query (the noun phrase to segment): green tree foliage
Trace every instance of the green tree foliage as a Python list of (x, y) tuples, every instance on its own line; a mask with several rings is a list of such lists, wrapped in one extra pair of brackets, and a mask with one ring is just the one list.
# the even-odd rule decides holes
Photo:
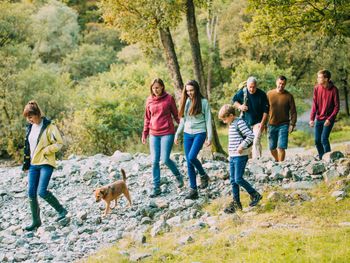
[(148, 46), (159, 46), (159, 39), (158, 32), (160, 28), (168, 28), (175, 27), (181, 19), (182, 1), (178, 0), (172, 0), (168, 1), (160, 0), (151, 1), (145, 0), (102, 0), (100, 6), (103, 12), (103, 17), (105, 21), (118, 29), (121, 34), (121, 39), (122, 39), (129, 43), (141, 43), (143, 48), (147, 49)]
[(102, 45), (97, 45), (81, 44), (78, 49), (67, 55), (63, 61), (63, 65), (65, 70), (69, 72), (74, 80), (79, 80), (89, 76), (92, 76), (105, 71), (109, 70), (110, 65), (117, 62), (116, 52), (110, 47), (106, 47)]
[(76, 105), (77, 109), (72, 114), (64, 123), (62, 128), (67, 135), (71, 145), (69, 152), (77, 153), (94, 154), (98, 153), (111, 154), (117, 149), (122, 150), (130, 150), (127, 146), (133, 145), (136, 140), (139, 141), (143, 126), (144, 107), (146, 99), (149, 94), (149, 84), (154, 77), (163, 76), (167, 72), (162, 68), (150, 67), (150, 65), (139, 61), (138, 63), (126, 65), (113, 65), (110, 72), (106, 72), (101, 74), (96, 77), (92, 77), (84, 80), (80, 85), (77, 92), (78, 96)]
[(35, 99), (39, 104), (46, 115), (47, 116), (52, 119), (61, 118), (63, 113), (71, 106), (68, 99), (72, 92), (70, 89), (71, 85), (71, 82), (68, 75), (62, 75), (56, 70), (41, 64), (37, 65), (33, 65), (11, 76), (8, 80), (8, 88), (6, 92), (8, 102), (6, 104), (6, 118), (3, 123), (8, 124), (1, 127), (1, 131), (3, 134), (1, 144), (6, 147), (6, 151), (10, 154), (14, 155), (23, 144), (24, 136), (24, 124), (25, 122), (22, 113), (24, 105), (30, 100)]
[[(282, 69), (278, 67), (272, 62), (266, 64), (262, 63), (258, 63), (252, 60), (246, 60), (239, 65), (231, 75), (231, 83), (225, 85), (225, 92), (226, 104), (233, 96), (242, 86), (242, 82), (246, 81), (249, 76), (253, 76), (257, 78), (258, 82), (258, 87), (265, 91), (275, 88), (275, 84), (277, 76), (281, 75), (285, 75), (288, 79), (288, 83), (293, 81), (292, 71), (291, 68), (287, 69)], [(299, 91), (295, 86), (288, 85), (287, 89), (294, 94)]]
[(122, 42), (119, 38), (119, 34), (117, 30), (113, 28), (107, 27), (105, 25), (96, 23), (90, 23), (86, 25), (86, 29), (84, 32), (83, 42), (88, 44), (92, 44), (101, 45), (112, 47), (115, 51), (118, 51), (122, 49), (122, 48), (126, 46), (126, 44)]
[(271, 39), (276, 39), (295, 38), (299, 33), (312, 32), (324, 36), (339, 36), (350, 37), (350, 2), (347, 0), (337, 0), (333, 1), (325, 0), (295, 0), (291, 1), (279, 0), (248, 0), (249, 6), (249, 10), (253, 15), (253, 19), (247, 28), (246, 41), (252, 36), (265, 36)]
[(58, 62), (67, 54), (77, 47), (79, 35), (79, 26), (77, 20), (77, 16), (76, 12), (62, 3), (55, 0), (50, 0), (48, 3), (41, 7), (35, 15), (33, 15), (33, 34), (32, 38), (34, 43), (34, 52), (41, 58), (43, 62)]

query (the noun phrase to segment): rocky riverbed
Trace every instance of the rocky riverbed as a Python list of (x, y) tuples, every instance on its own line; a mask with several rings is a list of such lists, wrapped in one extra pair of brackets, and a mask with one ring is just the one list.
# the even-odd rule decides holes
[[(70, 156), (68, 160), (60, 161), (48, 186), (69, 211), (67, 218), (59, 222), (55, 222), (56, 212), (44, 200), (40, 199), (42, 225), (36, 232), (23, 232), (22, 227), (31, 222), (26, 194), (27, 182), (26, 175), (21, 172), (21, 167), (0, 167), (0, 262), (71, 262), (86, 257), (101, 248), (109, 245), (126, 236), (133, 238), (137, 242), (145, 242), (145, 232), (150, 230), (152, 237), (167, 231), (172, 227), (190, 219), (208, 217), (202, 210), (202, 206), (214, 199), (231, 194), (228, 170), (228, 162), (224, 160), (203, 159), (204, 166), (210, 177), (210, 186), (205, 190), (200, 190), (200, 198), (195, 201), (183, 199), (187, 189), (187, 175), (186, 186), (181, 190), (176, 188), (175, 179), (169, 170), (162, 166), (161, 183), (162, 193), (160, 197), (152, 199), (148, 197), (152, 189), (151, 161), (149, 155), (138, 153), (133, 155), (116, 151), (112, 157), (100, 154), (90, 157)], [(289, 157), (284, 163), (277, 163), (266, 157), (254, 162), (250, 160), (245, 173), (245, 178), (252, 183), (267, 199), (266, 186), (277, 185), (287, 189), (309, 189), (319, 182), (340, 176), (350, 176), (350, 161), (346, 153), (333, 152), (327, 154), (323, 161), (317, 161), (311, 156), (299, 156)], [(102, 217), (104, 202), (96, 203), (93, 194), (95, 188), (112, 182), (121, 178), (120, 171), (122, 167), (127, 173), (127, 183), (134, 204), (130, 209), (124, 196), (119, 200), (118, 205), (107, 217)], [(179, 166), (182, 172), (186, 175), (186, 164), (183, 154), (173, 154), (172, 156)], [(340, 190), (331, 194), (336, 198), (344, 198), (344, 191)], [(268, 198), (277, 198), (273, 195)]]

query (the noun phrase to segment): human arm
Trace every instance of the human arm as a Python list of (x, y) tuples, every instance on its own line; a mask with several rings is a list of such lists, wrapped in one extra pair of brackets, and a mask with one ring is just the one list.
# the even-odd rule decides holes
[(326, 121), (325, 124), (323, 125), (327, 126), (329, 126), (331, 122), (335, 120), (337, 114), (338, 114), (340, 106), (339, 108), (340, 101), (339, 103), (339, 92), (337, 88), (336, 87), (333, 95), (333, 100), (334, 106), (333, 110), (331, 114), (327, 119), (328, 120), (325, 120), (329, 122), (328, 125), (326, 125)]
[(241, 119), (237, 123), (237, 128), (244, 139), (243, 140), (240, 144), (238, 148), (238, 152), (241, 153), (240, 150), (242, 150), (248, 148), (248, 144), (249, 145), (253, 142), (254, 138), (254, 134), (253, 132), (248, 126), (245, 121)]
[(142, 135), (142, 143), (145, 144), (146, 144), (146, 142), (149, 132), (149, 126), (151, 117), (151, 113), (147, 104), (147, 102), (145, 108), (144, 121), (144, 125)]
[(173, 117), (177, 124), (181, 123), (180, 122), (180, 120), (178, 114), (178, 110), (176, 104), (176, 103), (173, 97), (171, 97), (170, 107), (171, 113)]
[(294, 129), (296, 124), (297, 119), (297, 115), (295, 103), (294, 98), (292, 94), (290, 94), (290, 122), (289, 133), (290, 133), (295, 130)]
[(43, 150), (43, 154), (45, 155), (49, 155), (59, 151), (63, 146), (63, 140), (61, 135), (58, 129), (55, 125), (51, 124), (47, 127), (47, 134), (50, 145), (46, 146)]
[(313, 99), (311, 111), (310, 115), (310, 119), (309, 123), (310, 127), (314, 127), (314, 122), (317, 110), (317, 89), (315, 86), (313, 93)]
[(206, 125), (207, 135), (207, 139), (206, 146), (210, 146), (212, 141), (212, 136), (213, 132), (212, 127), (212, 119), (211, 112), (208, 100), (205, 100), (206, 103), (204, 103), (204, 110)]

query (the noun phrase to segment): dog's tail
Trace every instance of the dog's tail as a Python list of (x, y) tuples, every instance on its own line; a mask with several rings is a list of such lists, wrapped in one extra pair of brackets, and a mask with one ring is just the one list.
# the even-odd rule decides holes
[(122, 176), (124, 183), (126, 180), (126, 174), (124, 170), (125, 169), (121, 169)]

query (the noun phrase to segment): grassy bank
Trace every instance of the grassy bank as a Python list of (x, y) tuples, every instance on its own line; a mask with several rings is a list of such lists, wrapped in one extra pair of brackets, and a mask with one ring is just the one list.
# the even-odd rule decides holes
[[(266, 189), (261, 206), (246, 212), (238, 212), (238, 216), (227, 215), (222, 213), (224, 207), (229, 201), (229, 197), (224, 197), (213, 202), (205, 207), (205, 211), (216, 217), (217, 222), (214, 228), (199, 229), (192, 227), (196, 222), (187, 222), (180, 228), (175, 228), (170, 232), (155, 238), (148, 237), (146, 245), (136, 244), (131, 240), (123, 239), (112, 247), (102, 250), (83, 262), (129, 262), (128, 256), (122, 255), (122, 251), (131, 254), (138, 252), (149, 252), (152, 256), (145, 259), (141, 262), (290, 262), (347, 262), (350, 257), (350, 226), (341, 226), (340, 222), (350, 222), (350, 203), (348, 198), (337, 202), (331, 194), (336, 188), (337, 183), (328, 185), (322, 184), (306, 193), (313, 199), (303, 202), (297, 198), (286, 201), (267, 201), (266, 197), (270, 191), (275, 190), (281, 193), (290, 194), (290, 192), (280, 189)], [(194, 241), (184, 245), (179, 243), (179, 238), (190, 234)], [(248, 196), (243, 193), (243, 204), (248, 204)]]

